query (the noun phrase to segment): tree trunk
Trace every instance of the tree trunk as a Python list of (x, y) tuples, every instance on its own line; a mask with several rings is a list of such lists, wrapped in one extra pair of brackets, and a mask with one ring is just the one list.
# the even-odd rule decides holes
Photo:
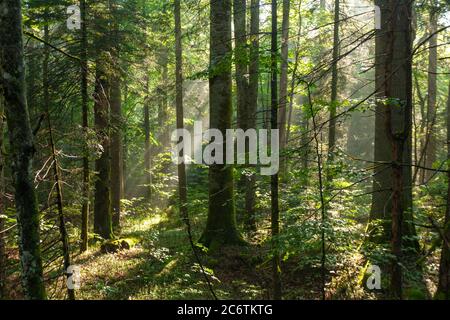
[(120, 229), (121, 201), (123, 197), (123, 160), (122, 129), (122, 110), (121, 95), (120, 80), (118, 76), (114, 76), (111, 83), (111, 120), (112, 124), (111, 145), (111, 177), (112, 199), (113, 225), (115, 229)]
[[(231, 0), (218, 1), (210, 3), (210, 56), (211, 72), (209, 81), (210, 93), (210, 128), (219, 129), (226, 138), (226, 130), (232, 127), (232, 93), (231, 60), (232, 49), (231, 40)], [(223, 245), (230, 245), (242, 243), (242, 239), (237, 229), (236, 222), (234, 199), (233, 166), (221, 164), (214, 164), (209, 167), (209, 209), (206, 227), (200, 241), (205, 246), (216, 250)], [(225, 141), (223, 147), (223, 154), (226, 154)]]
[(122, 132), (123, 128), (122, 107), (121, 76), (120, 65), (120, 43), (121, 39), (119, 35), (119, 18), (117, 10), (117, 1), (110, 1), (110, 10), (114, 20), (111, 32), (114, 45), (112, 49), (113, 73), (111, 77), (110, 99), (111, 115), (111, 195), (112, 217), (112, 222), (114, 230), (120, 231), (121, 202), (123, 195), (124, 188), (123, 183), (123, 137)]
[[(247, 113), (248, 115), (247, 128), (256, 128), (257, 124), (258, 97), (259, 81), (259, 52), (260, 46), (259, 42), (260, 30), (260, 0), (251, 0), (250, 34), (249, 71), (248, 96), (248, 109)], [(256, 193), (256, 175), (251, 171), (246, 177), (245, 186), (246, 186), (245, 195), (245, 209), (246, 215), (245, 222), (245, 226), (247, 230), (252, 232), (257, 230), (255, 213)]]
[[(88, 98), (88, 51), (88, 45), (86, 21), (87, 17), (87, 6), (85, 0), (80, 0), (81, 22), (81, 51), (80, 55), (81, 61), (81, 86), (82, 108), (82, 125), (84, 134), (87, 135), (89, 127)], [(83, 200), (82, 200), (81, 223), (81, 240), (80, 251), (85, 252), (88, 248), (88, 238), (89, 214), (90, 200), (89, 202), (90, 194), (89, 189), (90, 182), (88, 149), (86, 144), (83, 154), (83, 183), (82, 194)]]
[[(436, 136), (435, 132), (436, 124), (436, 110), (437, 88), (437, 66), (438, 56), (437, 39), (438, 15), (434, 6), (430, 10), (430, 28), (429, 53), (428, 76), (428, 82), (427, 117), (426, 121), (427, 125), (427, 134), (425, 146), (425, 168), (433, 168), (433, 166), (436, 161)], [(424, 182), (426, 182), (434, 176), (434, 172), (430, 170), (425, 170), (424, 175)]]
[(395, 1), (383, 1), (379, 0), (375, 3), (382, 9), (382, 30), (377, 30), (376, 51), (376, 80), (377, 96), (375, 144), (375, 161), (379, 162), (384, 161), (390, 164), (382, 168), (378, 168), (374, 178), (374, 190), (371, 218), (383, 220), (384, 234), (385, 239), (390, 239), (392, 252), (394, 258), (391, 265), (391, 294), (398, 299), (402, 299), (402, 270), (400, 264), (405, 262), (403, 255), (403, 244), (410, 245), (402, 237), (415, 235), (413, 225), (405, 222), (411, 222), (412, 218), (412, 172), (411, 167), (412, 155), (411, 151), (412, 137), (412, 56), (411, 22), (412, 10), (411, 2), (407, 0)]
[[(444, 230), (444, 238), (443, 240), (441, 256), (439, 272), (439, 282), (437, 291), (436, 296), (437, 299), (441, 299), (450, 300), (450, 170), (447, 174), (448, 181), (447, 202), (445, 219)], [(447, 147), (448, 161), (450, 161), (450, 84), (449, 89), (447, 107)]]
[[(338, 95), (338, 63), (340, 52), (340, 38), (339, 34), (340, 22), (340, 0), (335, 0), (334, 25), (333, 55), (332, 70), (331, 96), (330, 109), (329, 131), (328, 148), (328, 160), (331, 165), (334, 159), (334, 155), (336, 144), (336, 111)], [(327, 177), (328, 181), (332, 181), (332, 174), (328, 171)]]
[(5, 190), (4, 171), (4, 165), (5, 165), (3, 148), (4, 134), (4, 113), (3, 90), (0, 82), (0, 300), (6, 299), (6, 263), (5, 240), (6, 234), (1, 232), (5, 229), (5, 220), (3, 217), (5, 214), (5, 201), (4, 194)]
[[(388, 29), (391, 24), (392, 7), (393, 3), (379, 0), (376, 4), (382, 9), (382, 30), (377, 30), (376, 43), (376, 86), (378, 102), (376, 108), (375, 131), (375, 142), (374, 161), (387, 163), (377, 167), (374, 177), (371, 216), (372, 221), (381, 221), (383, 229), (382, 237), (375, 241), (388, 242), (391, 237), (391, 230), (392, 196), (394, 181), (394, 174), (391, 164), (394, 159), (392, 152), (392, 145), (386, 127), (387, 112), (389, 111), (384, 102), (388, 98), (398, 99), (401, 103), (410, 100), (410, 77), (409, 73), (411, 46), (409, 33), (411, 28), (405, 17), (407, 9), (404, 1), (397, 2), (399, 7), (396, 18), (400, 21), (393, 25), (398, 29), (393, 32)], [(412, 144), (411, 123), (405, 123), (402, 131), (405, 141), (403, 147), (402, 156), (403, 183), (401, 199), (405, 216), (403, 225), (404, 235), (409, 237), (405, 241), (405, 245), (415, 250), (419, 249), (418, 242), (415, 238), (416, 234), (413, 223), (412, 204)], [(412, 111), (411, 106), (406, 104), (402, 109), (403, 115), (411, 117)], [(390, 45), (393, 52), (388, 53), (389, 45), (392, 41), (392, 32), (395, 36), (395, 43)], [(398, 122), (399, 117), (394, 114), (394, 120)], [(392, 79), (402, 79), (402, 81), (396, 81)], [(391, 66), (388, 70), (388, 61)]]
[[(281, 63), (280, 86), (280, 93), (278, 111), (278, 127), (280, 131), (280, 149), (282, 153), (286, 147), (286, 135), (288, 95), (288, 83), (289, 51), (289, 34), (290, 22), (289, 18), (290, 12), (290, 0), (283, 0), (283, 11), (281, 49)], [(285, 169), (285, 157), (283, 156), (282, 162), (280, 167)]]
[[(181, 21), (181, 7), (180, 0), (175, 0), (175, 29), (176, 47), (175, 49), (176, 61), (176, 113), (177, 129), (181, 130), (184, 129), (184, 121), (183, 98), (183, 69), (182, 46)], [(186, 167), (184, 162), (178, 163), (178, 182), (179, 200), (180, 212), (183, 219), (188, 219), (187, 196), (187, 188)]]
[(147, 201), (151, 201), (152, 193), (152, 178), (151, 165), (152, 167), (151, 158), (151, 152), (150, 127), (150, 108), (149, 103), (150, 105), (149, 80), (147, 75), (145, 78), (145, 87), (146, 97), (144, 103), (144, 131), (145, 137), (144, 154), (145, 176), (146, 177), (145, 182), (145, 188), (144, 195)]
[(111, 239), (113, 236), (112, 228), (111, 205), (111, 172), (110, 149), (110, 135), (109, 120), (110, 114), (108, 96), (108, 89), (109, 84), (106, 77), (104, 62), (99, 58), (96, 63), (96, 80), (94, 96), (95, 129), (99, 140), (103, 150), (100, 157), (95, 162), (95, 170), (97, 174), (95, 185), (94, 216), (94, 232), (106, 239)]
[(39, 216), (32, 176), (32, 159), (35, 152), (25, 92), (25, 72), (22, 36), (22, 24), (21, 1), (17, 0), (4, 0), (2, 10), (0, 10), (0, 46), (3, 50), (1, 65), (2, 76), (1, 81), (4, 93), (6, 116), (8, 126), (13, 177), (15, 189), (15, 200), (19, 233), (19, 247), (22, 272), (22, 282), (25, 299), (46, 299), (43, 277), (39, 230)]
[[(280, 229), (279, 222), (279, 178), (278, 173), (271, 177), (271, 232), (273, 244), (272, 274), (273, 278), (273, 300), (281, 300), (282, 296), (280, 264), (280, 256), (278, 250), (278, 238)], [(271, 130), (278, 130), (278, 76), (278, 65), (277, 61), (278, 57), (278, 45), (277, 4), (277, 0), (272, 0), (272, 23), (271, 46)]]
[(235, 54), (236, 77), (237, 99), (237, 114), (238, 128), (245, 130), (247, 130), (250, 116), (248, 113), (248, 94), (249, 84), (247, 76), (248, 74), (248, 59), (246, 14), (246, 0), (234, 0), (233, 4), (234, 22)]

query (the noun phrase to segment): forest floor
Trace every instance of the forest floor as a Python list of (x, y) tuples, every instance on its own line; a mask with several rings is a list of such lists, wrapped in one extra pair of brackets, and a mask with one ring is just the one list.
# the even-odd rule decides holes
[[(122, 299), (139, 300), (172, 299), (213, 299), (212, 295), (193, 253), (183, 224), (173, 211), (169, 210), (152, 212), (148, 214), (127, 214), (120, 238), (129, 239), (136, 244), (129, 250), (123, 250), (116, 253), (102, 254), (99, 244), (90, 247), (89, 251), (77, 257), (72, 263), (81, 267), (81, 288), (77, 294), (77, 299)], [(270, 277), (270, 260), (265, 261), (267, 254), (263, 246), (251, 242), (247, 248), (228, 248), (220, 252), (220, 256), (201, 254), (201, 259), (218, 299), (269, 299)], [(298, 272), (293, 268), (288, 267), (284, 274), (284, 286), (289, 299), (312, 299), (320, 297), (319, 276), (320, 272), (313, 270)], [(198, 237), (204, 218), (200, 216), (192, 220), (194, 236)], [(65, 290), (57, 290), (63, 294)]]

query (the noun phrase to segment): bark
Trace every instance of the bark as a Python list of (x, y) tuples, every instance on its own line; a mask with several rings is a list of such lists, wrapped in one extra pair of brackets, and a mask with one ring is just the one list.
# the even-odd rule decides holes
[[(281, 300), (282, 296), (281, 286), (280, 257), (278, 250), (278, 243), (277, 238), (280, 232), (279, 219), (279, 178), (278, 173), (271, 177), (271, 232), (273, 244), (272, 272), (273, 288), (273, 300)], [(271, 126), (272, 130), (278, 130), (278, 102), (278, 66), (277, 61), (278, 55), (277, 8), (277, 0), (272, 0), (272, 23), (271, 46)]]
[[(290, 0), (283, 0), (283, 12), (281, 42), (281, 65), (280, 84), (280, 88), (278, 112), (278, 127), (280, 131), (280, 150), (283, 151), (286, 147), (286, 129), (288, 97), (288, 88), (289, 46), (289, 34), (290, 22), (289, 18), (290, 12)], [(284, 158), (282, 161), (281, 168), (284, 168)]]
[(111, 145), (111, 178), (112, 200), (113, 224), (114, 228), (120, 229), (121, 201), (123, 197), (123, 154), (122, 121), (122, 107), (120, 81), (119, 76), (114, 76), (111, 83), (111, 120), (112, 124)]
[[(444, 236), (441, 255), (439, 273), (439, 282), (437, 291), (436, 296), (437, 299), (441, 299), (450, 300), (450, 171), (447, 173), (448, 183), (446, 211), (444, 229)], [(449, 162), (450, 160), (450, 84), (449, 89), (447, 107), (447, 156)]]
[[(250, 34), (249, 67), (248, 101), (248, 112), (247, 110), (248, 118), (247, 124), (248, 128), (256, 128), (257, 124), (258, 95), (259, 81), (259, 56), (260, 44), (259, 40), (260, 26), (260, 0), (251, 0)], [(251, 171), (246, 177), (245, 186), (246, 186), (245, 195), (245, 209), (246, 215), (245, 222), (245, 226), (247, 230), (252, 232), (257, 230), (255, 213), (256, 193), (256, 175)]]
[(123, 121), (122, 116), (122, 101), (121, 82), (120, 59), (120, 43), (121, 39), (119, 35), (119, 19), (117, 11), (117, 1), (110, 1), (110, 10), (114, 20), (112, 24), (111, 37), (113, 41), (113, 47), (111, 51), (113, 64), (112, 70), (110, 90), (111, 126), (111, 196), (112, 218), (113, 229), (120, 231), (121, 201), (123, 197), (124, 188), (123, 183), (123, 142), (122, 125)]
[(4, 171), (3, 172), (5, 163), (3, 149), (4, 133), (4, 113), (3, 90), (0, 83), (0, 300), (6, 299), (6, 263), (5, 240), (6, 234), (1, 232), (5, 229), (5, 219), (1, 216), (5, 216), (5, 203), (4, 194), (5, 190)]
[[(89, 118), (88, 107), (88, 60), (87, 62), (88, 54), (88, 45), (86, 21), (87, 17), (87, 6), (85, 0), (80, 0), (81, 26), (81, 51), (80, 55), (81, 63), (81, 87), (82, 109), (82, 125), (84, 134), (87, 135), (89, 127), (88, 116)], [(82, 196), (83, 198), (81, 216), (81, 240), (80, 251), (85, 252), (88, 248), (88, 238), (89, 214), (90, 200), (89, 202), (90, 194), (89, 188), (90, 182), (88, 149), (86, 145), (85, 147), (83, 157), (83, 179)]]
[[(387, 108), (385, 102), (393, 99), (398, 102), (404, 107), (392, 108), (402, 112), (394, 112), (392, 121), (395, 129), (403, 126), (400, 130), (404, 137), (403, 149), (397, 151), (402, 153), (402, 181), (401, 199), (404, 215), (403, 234), (408, 237), (404, 244), (413, 251), (419, 250), (418, 242), (415, 238), (416, 234), (413, 223), (412, 204), (412, 145), (411, 122), (404, 120), (407, 116), (411, 119), (412, 109), (410, 103), (412, 87), (410, 59), (411, 47), (410, 35), (411, 27), (407, 19), (411, 17), (408, 13), (406, 1), (396, 2), (397, 6), (392, 2), (379, 1), (375, 4), (382, 9), (382, 30), (377, 30), (376, 43), (376, 77), (377, 99), (375, 126), (375, 145), (374, 158), (376, 162), (387, 162), (375, 168), (371, 214), (371, 221), (380, 221), (383, 229), (381, 238), (373, 239), (379, 242), (388, 242), (391, 238), (391, 230), (393, 201), (394, 172), (391, 164), (394, 160), (392, 150), (392, 139), (389, 135), (386, 125), (390, 108)], [(393, 10), (398, 7), (396, 17), (391, 21)], [(395, 25), (396, 30), (392, 30)]]
[(162, 151), (170, 145), (170, 132), (168, 125), (169, 118), (168, 107), (168, 54), (169, 48), (163, 47), (159, 54), (159, 62), (161, 69), (162, 81), (158, 89), (158, 97), (159, 101), (158, 114), (159, 136), (159, 141), (161, 145)]
[[(428, 130), (427, 131), (426, 143), (424, 147), (425, 151), (425, 168), (433, 168), (433, 165), (436, 161), (436, 135), (435, 130), (436, 122), (436, 110), (437, 88), (437, 63), (438, 59), (437, 44), (437, 35), (436, 33), (438, 25), (438, 15), (435, 8), (430, 8), (430, 35), (432, 35), (429, 42), (429, 53), (428, 76), (428, 81), (427, 116), (426, 121)], [(430, 170), (425, 170), (424, 175), (424, 183), (430, 180), (434, 174), (434, 172)]]
[(110, 134), (109, 126), (110, 108), (108, 99), (109, 85), (106, 76), (104, 62), (100, 57), (96, 63), (96, 80), (94, 96), (94, 101), (95, 129), (102, 148), (101, 156), (95, 162), (96, 179), (95, 184), (94, 217), (94, 232), (106, 239), (113, 239), (111, 209), (111, 172), (110, 149)]
[[(177, 129), (184, 130), (184, 121), (183, 98), (183, 70), (182, 47), (181, 20), (181, 7), (180, 0), (175, 0), (175, 30), (176, 46), (175, 50), (176, 60), (176, 113)], [(178, 164), (178, 180), (179, 202), (181, 216), (185, 219), (188, 219), (187, 196), (187, 188), (186, 167), (184, 162)]]
[[(210, 93), (210, 128), (219, 129), (226, 138), (226, 130), (232, 127), (232, 89), (231, 66), (232, 47), (231, 42), (231, 0), (224, 0), (219, 2), (211, 2), (210, 9), (210, 77), (209, 81)], [(217, 249), (224, 245), (239, 244), (243, 241), (237, 229), (236, 224), (234, 197), (233, 166), (214, 164), (209, 167), (209, 207), (206, 227), (200, 241), (204, 245), (212, 249)], [(222, 149), (226, 155), (225, 142)]]
[(9, 136), (13, 178), (15, 190), (15, 198), (19, 235), (19, 246), (22, 274), (22, 283), (25, 299), (46, 299), (46, 294), (43, 282), (43, 277), (39, 230), (39, 215), (37, 207), (36, 198), (32, 177), (32, 160), (35, 152), (25, 91), (25, 72), (22, 36), (22, 24), (21, 1), (17, 0), (4, 0), (0, 5), (0, 48), (2, 48), (1, 59), (1, 84), (3, 88), (6, 114)]
[[(403, 236), (411, 236), (415, 234), (412, 224), (404, 222), (412, 219), (411, 211), (412, 207), (412, 172), (411, 167), (412, 155), (411, 151), (412, 139), (412, 54), (411, 24), (412, 10), (411, 2), (407, 0), (395, 1), (376, 1), (382, 11), (382, 30), (377, 30), (376, 51), (376, 69), (377, 107), (375, 141), (375, 161), (385, 161), (391, 164), (383, 168), (383, 173), (376, 174), (374, 178), (374, 191), (372, 209), (372, 219), (382, 219), (386, 239), (390, 239), (392, 253), (394, 257), (390, 269), (391, 281), (390, 286), (392, 297), (402, 299), (402, 291), (403, 279), (401, 263), (405, 263), (403, 244), (407, 247), (412, 244), (403, 241)], [(382, 169), (377, 168), (377, 172)]]
[(150, 201), (152, 196), (152, 174), (151, 152), (150, 129), (150, 109), (149, 102), (150, 104), (149, 89), (149, 81), (148, 76), (146, 76), (145, 83), (145, 88), (146, 96), (144, 104), (144, 131), (145, 137), (144, 154), (145, 176), (146, 178), (144, 195), (148, 202)]
[(246, 14), (246, 0), (234, 0), (233, 4), (234, 22), (235, 54), (236, 77), (237, 99), (237, 114), (238, 128), (246, 130), (248, 127), (248, 122), (251, 116), (248, 112), (248, 98), (249, 82), (247, 76), (249, 72), (248, 69), (248, 56)]
[[(330, 114), (329, 129), (328, 150), (329, 156), (328, 161), (332, 163), (334, 159), (334, 155), (336, 144), (336, 111), (338, 95), (338, 63), (340, 52), (340, 38), (339, 34), (340, 22), (340, 0), (335, 0), (334, 19), (334, 29), (333, 52), (332, 72), (331, 93)], [(332, 175), (328, 172), (327, 180), (332, 180)]]

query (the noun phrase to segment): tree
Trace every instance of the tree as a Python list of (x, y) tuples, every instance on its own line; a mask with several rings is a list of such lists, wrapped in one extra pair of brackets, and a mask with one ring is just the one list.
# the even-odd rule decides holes
[(98, 53), (96, 68), (94, 100), (95, 129), (101, 144), (101, 155), (95, 162), (95, 169), (97, 173), (95, 184), (94, 219), (94, 232), (98, 234), (105, 239), (111, 239), (113, 236), (112, 228), (111, 205), (111, 180), (110, 143), (110, 136), (109, 123), (110, 109), (108, 97), (108, 86), (109, 86), (102, 54)]
[[(247, 4), (246, 0), (234, 0), (233, 6), (234, 12), (235, 53), (237, 99), (237, 127), (245, 131), (256, 127), (256, 115), (258, 94), (259, 64), (259, 46), (259, 1), (251, 3), (250, 37), (247, 33)], [(256, 231), (256, 225), (254, 208), (255, 204), (255, 196), (256, 178), (251, 170), (243, 172), (238, 188), (238, 192), (244, 194), (245, 198), (244, 212), (245, 211), (244, 223), (246, 230), (251, 232)], [(252, 40), (251, 41), (250, 51), (248, 45), (248, 39)], [(249, 150), (248, 140), (246, 142), (246, 150)]]
[[(210, 97), (210, 128), (218, 129), (226, 138), (226, 130), (232, 127), (232, 89), (231, 66), (232, 47), (231, 42), (231, 0), (224, 0), (219, 2), (215, 1), (210, 3), (210, 73), (209, 77)], [(233, 166), (221, 164), (212, 164), (209, 168), (209, 207), (206, 227), (200, 241), (204, 246), (212, 248), (218, 248), (223, 245), (232, 245), (242, 243), (242, 239), (237, 229), (236, 223), (234, 197)], [(223, 142), (223, 154), (226, 154), (226, 143)]]
[[(330, 115), (329, 128), (329, 136), (328, 143), (329, 161), (332, 162), (333, 161), (336, 144), (336, 110), (338, 94), (338, 66), (340, 50), (340, 38), (339, 34), (340, 20), (340, 0), (335, 0), (334, 19), (334, 27), (333, 50), (332, 72), (331, 95)], [(332, 175), (329, 173), (327, 178), (332, 180)]]
[(377, 96), (375, 140), (375, 161), (381, 164), (375, 168), (371, 218), (383, 220), (384, 240), (390, 239), (392, 253), (394, 257), (391, 266), (391, 294), (398, 299), (402, 299), (402, 274), (401, 265), (404, 261), (403, 252), (403, 236), (414, 236), (414, 228), (412, 224), (412, 172), (411, 168), (412, 156), (411, 149), (412, 133), (412, 44), (411, 19), (412, 9), (411, 2), (407, 0), (395, 1), (376, 1), (381, 10), (382, 22), (382, 29), (376, 31), (376, 82)]
[[(6, 267), (5, 244), (5, 236), (1, 234), (1, 231), (5, 229), (5, 217), (4, 219), (5, 211), (4, 194), (5, 190), (4, 171), (4, 165), (5, 165), (3, 148), (4, 136), (4, 113), (3, 90), (0, 82), (0, 300), (5, 298), (6, 296), (5, 288), (6, 284)], [(1, 75), (1, 68), (0, 73)]]
[[(429, 38), (430, 36), (429, 45), (428, 70), (428, 81), (427, 110), (426, 117), (427, 130), (424, 147), (425, 167), (432, 169), (436, 159), (436, 116), (437, 88), (437, 80), (438, 44), (437, 40), (438, 17), (439, 17), (436, 5), (434, 5), (429, 8)], [(430, 170), (424, 170), (424, 182), (432, 178), (434, 172)]]
[(9, 136), (13, 178), (15, 189), (15, 201), (19, 231), (19, 246), (22, 274), (22, 283), (24, 294), (27, 299), (46, 299), (46, 294), (44, 286), (39, 231), (39, 218), (33, 181), (31, 175), (33, 155), (35, 151), (29, 117), (28, 108), (25, 92), (25, 68), (24, 64), (21, 1), (17, 0), (6, 0), (2, 2), (3, 8), (0, 12), (0, 48), (2, 48), (1, 63), (1, 87), (3, 87), (6, 116)]
[[(278, 251), (277, 238), (280, 232), (279, 219), (279, 175), (277, 173), (271, 176), (271, 230), (272, 240), (274, 244), (273, 247), (272, 270), (273, 278), (273, 300), (280, 300), (282, 296), (281, 286), (280, 265), (280, 256)], [(272, 0), (272, 20), (271, 43), (271, 130), (277, 130), (278, 128), (278, 77), (278, 65), (277, 61), (278, 57), (278, 45), (277, 4), (277, 0)]]
[(248, 103), (248, 90), (249, 83), (247, 75), (248, 75), (248, 52), (247, 41), (246, 4), (246, 0), (233, 0), (234, 31), (235, 47), (235, 54), (234, 52), (236, 69), (237, 107), (237, 115), (238, 127), (246, 131), (248, 127), (247, 123), (250, 119), (251, 115), (247, 113), (249, 112)]
[[(412, 117), (410, 78), (412, 74), (409, 69), (411, 62), (411, 25), (407, 17), (399, 17), (392, 14), (408, 14), (408, 7), (403, 0), (397, 3), (380, 1), (376, 3), (381, 9), (382, 28), (376, 31), (376, 51), (375, 72), (377, 101), (375, 124), (375, 145), (374, 158), (377, 163), (374, 176), (371, 214), (370, 215), (372, 221), (381, 221), (383, 230), (380, 242), (388, 242), (391, 238), (391, 225), (392, 219), (394, 176), (393, 165), (395, 160), (393, 152), (393, 142), (402, 143), (402, 150), (396, 150), (402, 155), (401, 159), (397, 159), (401, 165), (402, 186), (400, 191), (402, 210), (404, 217), (402, 224), (403, 233), (407, 238), (404, 245), (414, 250), (418, 250), (418, 243), (415, 237), (416, 233), (413, 223), (412, 206), (412, 145), (411, 122)], [(394, 48), (389, 44), (395, 40)], [(398, 102), (399, 106), (395, 108), (395, 102)], [(393, 119), (391, 125), (388, 119)], [(394, 19), (398, 17), (399, 21)]]
[[(450, 300), (450, 170), (447, 174), (448, 182), (446, 210), (444, 226), (442, 234), (440, 235), (443, 239), (442, 240), (442, 248), (439, 271), (439, 281), (437, 290), (436, 294), (436, 298)], [(449, 88), (447, 106), (447, 143), (448, 141), (447, 150), (447, 158), (450, 159), (450, 83)]]
[(124, 186), (123, 183), (123, 160), (122, 113), (121, 72), (119, 66), (120, 50), (119, 23), (119, 17), (117, 14), (117, 3), (113, 1), (111, 4), (111, 13), (114, 18), (113, 29), (111, 32), (114, 45), (112, 49), (112, 56), (114, 68), (112, 72), (110, 94), (111, 120), (111, 194), (112, 216), (112, 221), (114, 229), (120, 229), (121, 201), (123, 197)]
[[(88, 96), (88, 42), (86, 21), (87, 17), (87, 7), (86, 0), (80, 0), (81, 28), (80, 56), (81, 62), (81, 83), (82, 113), (82, 124), (84, 135), (87, 135), (89, 127)], [(83, 151), (83, 184), (82, 193), (83, 199), (81, 215), (81, 240), (80, 251), (84, 253), (88, 248), (89, 207), (90, 203), (89, 199), (90, 197), (89, 190), (90, 183), (89, 160), (87, 147), (85, 147)]]
[[(251, 0), (250, 30), (249, 71), (248, 96), (248, 111), (247, 128), (256, 128), (257, 124), (256, 121), (257, 117), (258, 103), (259, 75), (260, 43), (259, 39), (260, 35), (260, 0)], [(245, 206), (246, 217), (245, 222), (246, 228), (251, 231), (256, 231), (255, 203), (256, 199), (256, 176), (252, 171), (246, 175)]]
[[(280, 150), (282, 151), (285, 149), (286, 145), (287, 105), (288, 105), (288, 87), (289, 47), (290, 13), (290, 0), (283, 0), (283, 9), (281, 49), (281, 66), (280, 83), (279, 104), (278, 119), (279, 117), (278, 127), (280, 131)], [(281, 167), (284, 168), (284, 161)]]

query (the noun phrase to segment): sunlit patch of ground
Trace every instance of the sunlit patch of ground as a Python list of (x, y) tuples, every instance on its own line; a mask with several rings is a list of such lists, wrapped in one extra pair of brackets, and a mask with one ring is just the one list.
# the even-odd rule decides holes
[[(81, 267), (81, 289), (77, 291), (77, 299), (118, 299), (141, 300), (172, 299), (211, 299), (212, 296), (207, 286), (198, 264), (195, 260), (184, 229), (179, 219), (168, 211), (149, 215), (145, 217), (138, 217), (128, 216), (126, 224), (123, 228), (122, 237), (134, 239), (137, 244), (133, 248), (113, 254), (101, 254), (99, 245), (91, 247), (89, 251), (77, 257), (73, 263)], [(208, 275), (217, 296), (222, 299), (246, 299), (267, 298), (264, 288), (266, 284), (257, 273), (254, 267), (248, 263), (248, 259), (237, 251), (229, 251), (218, 261), (211, 257), (202, 255)]]

